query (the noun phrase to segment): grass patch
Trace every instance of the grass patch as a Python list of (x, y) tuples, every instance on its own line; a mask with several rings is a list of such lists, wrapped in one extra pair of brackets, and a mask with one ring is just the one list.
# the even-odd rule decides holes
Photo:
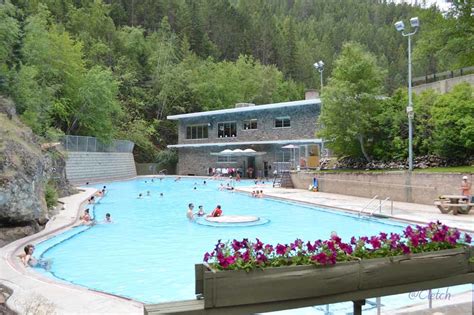
[(414, 171), (418, 173), (468, 173), (473, 174), (474, 172), (474, 166), (458, 166), (454, 167), (438, 167), (422, 169), (415, 169)]
[[(474, 174), (474, 166), (457, 166), (455, 167), (438, 167), (422, 169), (414, 169), (414, 173), (457, 173), (470, 174)], [(321, 173), (372, 173), (370, 174), (377, 173), (395, 173), (406, 172), (406, 170), (394, 169), (373, 170), (353, 169), (330, 169), (326, 170), (321, 170), (317, 171), (317, 170), (311, 171), (316, 174)]]

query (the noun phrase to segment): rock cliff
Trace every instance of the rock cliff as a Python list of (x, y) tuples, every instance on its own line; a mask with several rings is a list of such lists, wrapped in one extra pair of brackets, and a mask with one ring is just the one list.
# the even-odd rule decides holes
[(65, 161), (61, 153), (53, 147), (42, 149), (40, 145), (40, 139), (34, 135), (30, 129), (20, 122), (16, 116), (14, 105), (7, 99), (0, 97), (0, 247), (16, 239), (38, 232), (48, 220), (55, 209), (47, 209), (45, 198), (45, 185), (49, 182), (52, 186), (60, 187), (59, 191), (60, 195), (65, 195), (70, 193), (72, 189), (65, 176)]

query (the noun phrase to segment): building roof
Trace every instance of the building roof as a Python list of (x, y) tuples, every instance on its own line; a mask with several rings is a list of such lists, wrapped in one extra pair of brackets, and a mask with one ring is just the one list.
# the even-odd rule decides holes
[(301, 106), (313, 105), (321, 103), (321, 98), (313, 99), (277, 103), (243, 107), (226, 109), (192, 113), (176, 115), (167, 116), (167, 119), (172, 120), (177, 120), (186, 118), (190, 118), (206, 116), (228, 114), (254, 111), (268, 110), (278, 108), (292, 107)]
[(271, 144), (318, 144), (324, 142), (319, 137), (315, 139), (308, 139), (286, 140), (279, 140), (257, 141), (233, 142), (229, 142), (207, 143), (198, 143), (184, 144), (168, 145), (167, 148), (193, 148), (200, 147), (223, 146), (237, 146), (248, 145)]

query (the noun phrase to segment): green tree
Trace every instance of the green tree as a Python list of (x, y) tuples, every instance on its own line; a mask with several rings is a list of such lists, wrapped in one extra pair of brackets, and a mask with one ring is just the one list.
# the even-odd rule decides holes
[(465, 159), (474, 157), (474, 88), (466, 82), (458, 85), (449, 93), (440, 96), (434, 103), (432, 110), (433, 125), (434, 125), (433, 137), (436, 153), (444, 157)]
[(384, 75), (383, 70), (377, 66), (375, 57), (364, 49), (359, 43), (348, 43), (343, 46), (341, 54), (335, 63), (333, 74), (323, 92), (323, 108), (320, 118), (322, 128), (318, 134), (329, 141), (328, 146), (339, 156), (345, 155), (362, 156), (367, 160), (371, 160), (374, 129), (376, 122), (375, 117), (381, 112), (380, 97)]
[(16, 8), (8, 1), (0, 6), (0, 91), (6, 90), (7, 81), (10, 69), (14, 64), (14, 47), (18, 44), (20, 33), (20, 27), (17, 19), (16, 18)]

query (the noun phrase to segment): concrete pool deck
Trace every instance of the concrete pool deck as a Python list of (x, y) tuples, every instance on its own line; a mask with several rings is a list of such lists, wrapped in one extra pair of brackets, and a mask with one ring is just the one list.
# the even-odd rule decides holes
[[(59, 200), (64, 203), (64, 209), (51, 219), (43, 231), (11, 243), (0, 249), (0, 283), (14, 290), (13, 295), (6, 301), (9, 307), (21, 314), (43, 310), (43, 313), (70, 314), (143, 314), (143, 304), (135, 301), (96, 291), (44, 276), (30, 268), (25, 268), (16, 256), (21, 253), (25, 245), (31, 243), (35, 244), (63, 232), (78, 223), (78, 218), (80, 210), (84, 209), (85, 201), (97, 191), (92, 188), (82, 188), (80, 193)], [(336, 208), (357, 213), (370, 200), (366, 198), (307, 191), (296, 189), (274, 188), (259, 185), (258, 190), (264, 190), (265, 197), (269, 197), (301, 202), (314, 205)], [(442, 214), (433, 206), (394, 202), (393, 218), (397, 220), (425, 223), (432, 221), (439, 220), (448, 225), (468, 231), (474, 232), (474, 213), (463, 215)], [(238, 187), (237, 191), (248, 193), (257, 188), (250, 187)], [(383, 214), (390, 214), (390, 205), (386, 205), (383, 209)]]
[[(245, 192), (250, 194), (254, 189), (264, 190), (264, 197), (289, 200), (317, 206), (332, 208), (358, 214), (362, 208), (370, 202), (369, 198), (310, 191), (300, 189), (276, 188), (269, 186), (258, 186), (254, 187), (251, 186), (247, 187), (238, 187), (235, 191)], [(423, 224), (438, 220), (447, 225), (453, 227), (466, 231), (474, 233), (474, 212), (464, 215), (442, 214), (435, 206), (393, 201), (393, 213), (391, 213), (391, 206), (390, 201), (383, 205), (381, 214), (387, 216), (391, 219), (407, 222)], [(368, 216), (379, 203), (375, 202), (360, 215), (362, 216)], [(378, 210), (374, 213), (379, 214)]]

